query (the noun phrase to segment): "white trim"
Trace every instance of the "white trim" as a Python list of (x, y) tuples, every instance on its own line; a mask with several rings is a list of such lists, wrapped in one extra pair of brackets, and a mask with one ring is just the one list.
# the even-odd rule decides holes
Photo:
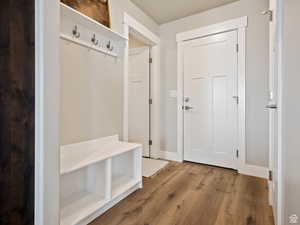
[(285, 188), (284, 181), (285, 183), (284, 171), (283, 160), (284, 156), (282, 144), (283, 133), (282, 132), (283, 128), (282, 127), (282, 101), (283, 103), (282, 94), (282, 90), (283, 68), (283, 26), (284, 8), (282, 0), (278, 0), (278, 8), (277, 6), (278, 12), (278, 49), (278, 94), (277, 92), (278, 98), (278, 153), (278, 197), (277, 201), (278, 207), (278, 212), (277, 225), (283, 225), (285, 220), (284, 215), (285, 210), (284, 206), (285, 198)]
[[(151, 41), (153, 45), (156, 45), (160, 43), (160, 38), (152, 32), (142, 24), (138, 21), (129, 15), (130, 14), (124, 13), (124, 24), (125, 24), (131, 28), (135, 30), (134, 31), (138, 33), (147, 40)], [(129, 38), (128, 37), (126, 33), (124, 33), (124, 37), (127, 38)]]
[(59, 206), (59, 182), (60, 178), (59, 173), (59, 126), (60, 90), (59, 36), (59, 22), (60, 14), (59, 1), (47, 0), (36, 0), (35, 17), (35, 50), (36, 54), (35, 59), (35, 225), (59, 225), (59, 217), (60, 213)]
[(248, 24), (248, 20), (247, 16), (243, 17), (230, 20), (228, 20), (224, 22), (211, 25), (192, 30), (186, 32), (178, 33), (176, 37), (177, 42), (181, 42), (193, 39), (211, 35), (219, 33), (226, 32), (232, 30), (236, 30), (240, 28), (246, 28)]
[(243, 167), (246, 163), (246, 29), (245, 27), (243, 28), (239, 28), (238, 31), (238, 43), (239, 47), (238, 56), (238, 94), (239, 98), (238, 113), (238, 143), (239, 155), (237, 168), (239, 168)]
[(184, 134), (183, 128), (184, 130), (183, 123), (183, 110), (182, 112), (183, 100), (184, 96), (183, 95), (183, 48), (181, 47), (181, 43), (178, 43), (177, 52), (178, 50), (177, 59), (177, 152), (179, 156), (181, 161), (185, 160), (183, 155), (184, 149), (184, 144), (183, 140)]
[(277, 179), (278, 183), (277, 182), (278, 187), (277, 212), (277, 225), (282, 225), (285, 223), (284, 212), (285, 214), (284, 202), (285, 198), (284, 193), (285, 189), (284, 180), (285, 179), (284, 174), (283, 160), (284, 156), (282, 146), (282, 136), (283, 138), (282, 129), (282, 90), (283, 68), (283, 26), (284, 8), (282, 0), (277, 0), (277, 6), (278, 34), (277, 32), (278, 38), (277, 42), (278, 52), (278, 91), (277, 89), (278, 100), (277, 104), (278, 108), (277, 110), (278, 116), (278, 155), (277, 159), (278, 169)]
[(179, 154), (176, 152), (160, 151), (159, 158), (162, 159), (170, 161), (182, 162), (182, 161)]
[(239, 169), (239, 173), (242, 174), (250, 176), (258, 177), (266, 179), (268, 179), (269, 173), (269, 169), (267, 167), (263, 167), (251, 165), (245, 164), (244, 166)]
[[(151, 147), (151, 157), (155, 158), (159, 158), (160, 144), (160, 40), (158, 36), (153, 33), (147, 28), (142, 24), (126, 13), (124, 13), (124, 21), (123, 25), (124, 33), (124, 37), (129, 39), (129, 33), (132, 33), (140, 39), (144, 40), (151, 45), (151, 53), (153, 60), (151, 67), (151, 98), (153, 99), (153, 103), (151, 106), (151, 137), (153, 144)], [(124, 114), (123, 135), (123, 139), (128, 142), (128, 64), (129, 46), (127, 42), (124, 52)]]
[(238, 131), (238, 142), (239, 156), (237, 166), (238, 170), (245, 167), (246, 161), (246, 153), (245, 132), (246, 128), (245, 113), (245, 87), (246, 65), (246, 29), (248, 21), (247, 17), (242, 17), (233, 20), (229, 20), (224, 22), (182, 33), (177, 34), (178, 53), (177, 84), (178, 91), (177, 92), (177, 150), (179, 156), (181, 161), (185, 160), (184, 159), (183, 154), (184, 150), (183, 135), (183, 113), (182, 109), (183, 101), (183, 64), (182, 66), (183, 58), (183, 47), (184, 41), (190, 40), (216, 34), (218, 33), (236, 30), (238, 34), (238, 43), (239, 47), (238, 56), (238, 96), (239, 94), (238, 122), (239, 126)]

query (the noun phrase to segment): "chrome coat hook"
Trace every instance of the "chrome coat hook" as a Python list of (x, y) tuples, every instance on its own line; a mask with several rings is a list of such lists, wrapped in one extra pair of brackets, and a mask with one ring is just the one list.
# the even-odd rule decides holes
[(91, 40), (94, 45), (98, 45), (99, 41), (100, 40), (96, 40), (96, 36), (94, 33), (91, 39)]
[(108, 50), (113, 51), (114, 47), (112, 46), (111, 41), (109, 41), (106, 47), (107, 47)]
[(75, 38), (79, 38), (80, 36), (80, 31), (79, 33), (78, 28), (76, 24), (75, 27), (73, 29), (72, 33)]
[(268, 15), (269, 17), (269, 21), (272, 22), (273, 20), (273, 11), (271, 10), (265, 10), (267, 11), (263, 11), (262, 14), (263, 15)]

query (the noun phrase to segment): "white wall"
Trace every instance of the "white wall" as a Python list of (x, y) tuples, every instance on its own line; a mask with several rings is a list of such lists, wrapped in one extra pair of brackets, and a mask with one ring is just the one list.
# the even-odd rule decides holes
[(285, 214), (285, 219), (284, 224), (288, 224), (288, 218), (290, 215), (297, 214), (299, 218), (298, 223), (300, 222), (300, 178), (299, 174), (300, 168), (300, 140), (299, 136), (300, 132), (300, 121), (299, 117), (300, 113), (300, 103), (299, 105), (300, 91), (299, 85), (300, 83), (300, 69), (299, 58), (300, 46), (299, 42), (300, 38), (299, 24), (300, 18), (300, 0), (286, 0), (284, 3), (285, 10), (284, 11), (284, 16), (283, 61), (284, 70), (283, 73), (283, 93), (282, 104), (283, 102), (282, 110), (283, 116), (282, 120), (283, 132), (283, 151), (284, 159), (283, 157), (285, 192), (285, 202), (284, 206)]
[(268, 0), (240, 0), (240, 1), (175, 21), (160, 26), (160, 35), (162, 42), (161, 64), (162, 88), (162, 98), (164, 101), (162, 115), (162, 120), (164, 124), (161, 131), (163, 135), (161, 144), (163, 150), (174, 152), (177, 148), (176, 144), (177, 132), (176, 121), (177, 115), (176, 98), (170, 98), (168, 92), (177, 89), (177, 58), (176, 33), (182, 32), (208, 25), (243, 16), (248, 16), (249, 20), (249, 25), (247, 31), (247, 47), (246, 52), (247, 56), (246, 93), (246, 131), (247, 163), (266, 167), (268, 164), (268, 113), (264, 108), (267, 102), (268, 96), (267, 92), (268, 88), (268, 17), (260, 15), (262, 11), (268, 9)]
[[(65, 41), (61, 41), (61, 127), (61, 136), (60, 137), (62, 145), (80, 142), (101, 137), (119, 134), (122, 138), (123, 122), (123, 70), (124, 62), (123, 58), (116, 59), (105, 55)], [(159, 26), (141, 10), (128, 0), (109, 0), (110, 8), (112, 29), (123, 35), (123, 20), (125, 12), (138, 20), (154, 33), (159, 33)]]
[(122, 59), (117, 59), (72, 43), (62, 40), (61, 45), (61, 111), (61, 145), (71, 144), (107, 136), (118, 135), (122, 138), (123, 124), (123, 63)]
[(157, 34), (159, 33), (159, 26), (148, 16), (139, 8), (135, 5), (129, 0), (109, 0), (112, 29), (115, 30), (120, 33), (123, 33), (123, 15), (125, 11), (127, 13), (141, 23), (154, 33)]

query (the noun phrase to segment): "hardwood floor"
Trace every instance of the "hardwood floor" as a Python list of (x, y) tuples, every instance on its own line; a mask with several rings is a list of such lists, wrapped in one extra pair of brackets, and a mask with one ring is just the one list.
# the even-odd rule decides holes
[(233, 171), (225, 169), (190, 163), (172, 163), (153, 178), (144, 179), (144, 188), (136, 192), (94, 221), (90, 225), (274, 225), (271, 207), (268, 204), (267, 181), (262, 179), (240, 175)]

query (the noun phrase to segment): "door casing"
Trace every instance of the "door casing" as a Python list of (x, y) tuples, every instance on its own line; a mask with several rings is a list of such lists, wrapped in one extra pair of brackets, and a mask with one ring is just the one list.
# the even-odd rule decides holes
[[(160, 154), (160, 38), (152, 32), (141, 23), (126, 13), (124, 13), (124, 21), (123, 25), (124, 35), (129, 40), (129, 34), (133, 35), (136, 38), (146, 43), (150, 46), (151, 55), (153, 59), (150, 68), (151, 84), (150, 82), (151, 90), (151, 97), (152, 101), (151, 108), (151, 133), (150, 135), (152, 140), (151, 151), (151, 158), (159, 158)], [(127, 43), (124, 50), (124, 107), (123, 140), (128, 141), (128, 67), (129, 47)]]
[(272, 11), (272, 20), (270, 23), (270, 38), (269, 42), (270, 46), (270, 65), (269, 84), (270, 98), (269, 105), (276, 104), (278, 109), (270, 109), (269, 116), (270, 145), (269, 154), (269, 169), (272, 173), (272, 180), (269, 180), (269, 202), (273, 209), (274, 219), (276, 225), (284, 225), (284, 214), (283, 203), (284, 199), (283, 192), (283, 168), (282, 161), (283, 157), (282, 146), (282, 54), (283, 8), (283, 4), (282, 0), (270, 0), (270, 11)]
[[(130, 57), (135, 57), (135, 55), (142, 54), (143, 57), (146, 57), (143, 54), (147, 54), (146, 62), (142, 61), (144, 62), (137, 63), (141, 65), (134, 64), (135, 69), (136, 68), (142, 65), (148, 68), (142, 68), (144, 76), (145, 71), (147, 73), (147, 77), (143, 76), (144, 77), (138, 76), (129, 76), (133, 73), (129, 65), (129, 70), (128, 76), (129, 74), (128, 86), (129, 84), (128, 91), (129, 97), (128, 99), (129, 109), (128, 119), (129, 117), (128, 126), (128, 137), (130, 142), (140, 142), (143, 146), (143, 157), (151, 157), (151, 146), (149, 142), (151, 139), (151, 105), (149, 101), (151, 94), (151, 79), (150, 75), (151, 75), (150, 63), (149, 59), (151, 58), (151, 52), (149, 46), (144, 46), (146, 47), (132, 48), (129, 51), (129, 56), (130, 66), (131, 62)], [(130, 88), (134, 88), (132, 85), (136, 86), (137, 85), (143, 85), (142, 89), (144, 90), (139, 89), (140, 91), (138, 95), (140, 99), (136, 99), (135, 94), (130, 95), (131, 91)], [(137, 132), (136, 129), (131, 129), (132, 124), (133, 125), (137, 123), (140, 125), (133, 127), (145, 128)], [(131, 113), (136, 114), (131, 120)], [(140, 110), (143, 110), (146, 109), (146, 111), (142, 111), (141, 117), (140, 116)], [(136, 120), (136, 116), (137, 117), (143, 118), (143, 119)], [(134, 113), (139, 110), (139, 115)], [(132, 107), (136, 110), (131, 111)], [(141, 102), (141, 96), (144, 97)], [(141, 74), (140, 69), (139, 71), (137, 73)], [(132, 131), (134, 134), (131, 136)], [(147, 83), (144, 86), (143, 83)]]

